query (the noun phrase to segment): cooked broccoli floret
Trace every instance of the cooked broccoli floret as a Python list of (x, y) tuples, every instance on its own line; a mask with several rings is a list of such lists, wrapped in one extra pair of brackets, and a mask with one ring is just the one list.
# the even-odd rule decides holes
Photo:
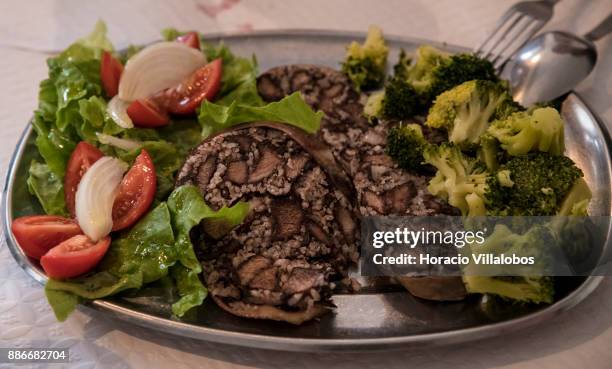
[(460, 209), (463, 215), (524, 216), (584, 215), (591, 196), (588, 186), (581, 178), (583, 174), (570, 158), (563, 156), (555, 156), (540, 152), (511, 158), (496, 171), (489, 171), (482, 162), (466, 155), (456, 145), (446, 143), (439, 146), (428, 145), (423, 152), (424, 161), (436, 167), (438, 171), (429, 183), (428, 190), (434, 195), (447, 200), (449, 204)]
[(460, 54), (452, 55), (428, 45), (424, 45), (417, 49), (415, 61), (407, 68), (399, 67), (400, 74), (406, 77), (423, 99), (430, 102), (439, 94), (456, 86), (464, 82), (472, 80), (483, 80), (498, 81), (493, 65), (488, 61), (471, 54)]
[(414, 88), (407, 82), (399, 78), (393, 78), (385, 85), (385, 95), (382, 104), (382, 114), (384, 118), (401, 119), (407, 119), (418, 113), (421, 109), (420, 100)]
[(371, 123), (377, 120), (382, 118), (382, 112), (383, 102), (385, 95), (385, 91), (378, 91), (369, 95), (366, 102), (364, 106), (363, 114)]
[(574, 183), (561, 204), (558, 215), (567, 216), (588, 216), (588, 206), (592, 197), (592, 193), (586, 182), (583, 178), (578, 178)]
[(394, 77), (387, 82), (384, 92), (376, 92), (369, 96), (364, 109), (364, 114), (372, 122), (374, 118), (395, 119), (407, 119), (418, 113), (421, 109), (421, 105), (420, 100), (414, 89), (409, 83), (404, 80)]
[[(528, 303), (552, 303), (554, 296), (554, 278), (550, 277), (552, 270), (552, 264), (551, 260), (552, 250), (556, 244), (555, 234), (548, 227), (539, 225), (533, 227), (523, 234), (516, 234), (505, 225), (497, 223), (492, 234), (486, 238), (485, 243), (469, 248), (473, 254), (514, 255), (521, 257), (533, 256), (535, 264), (527, 266), (526, 274), (532, 273), (536, 275), (500, 276), (481, 275), (483, 266), (473, 263), (465, 267), (463, 279), (468, 293), (490, 294), (517, 301)], [(496, 266), (496, 273), (503, 274), (503, 270)], [(514, 275), (517, 269), (513, 265), (512, 270)]]
[(480, 142), (480, 136), (489, 128), (489, 122), (506, 116), (509, 112), (515, 110), (516, 106), (505, 84), (481, 80), (476, 80), (463, 83), (443, 93), (436, 98), (434, 105), (430, 108), (426, 123), (430, 127), (447, 129), (449, 141), (458, 144), (464, 149), (472, 147)]
[(383, 37), (382, 30), (378, 27), (374, 26), (370, 26), (366, 39), (363, 45), (355, 41), (350, 44), (347, 49), (346, 59), (342, 65), (342, 70), (350, 79), (358, 91), (365, 89), (371, 89), (381, 87), (384, 81), (387, 58), (389, 50)]
[(398, 61), (393, 67), (394, 77), (400, 78), (408, 81), (408, 70), (410, 66), (412, 61), (407, 55), (404, 49), (401, 49), (399, 56)]
[(485, 215), (487, 211), (486, 206), (489, 197), (493, 199), (497, 198), (497, 187), (490, 189), (488, 182), (497, 180), (491, 176), (480, 162), (463, 154), (459, 147), (450, 143), (444, 143), (438, 146), (430, 145), (425, 148), (423, 156), (425, 162), (437, 168), (437, 172), (428, 185), (429, 192), (448, 201), (450, 205), (460, 209), (463, 215), (474, 216)]
[(513, 183), (512, 188), (503, 190), (505, 200), (492, 203), (489, 207), (490, 213), (497, 215), (520, 216), (544, 216), (555, 215), (561, 211), (567, 215), (576, 204), (587, 198), (586, 193), (591, 194), (587, 187), (585, 192), (584, 187), (577, 187), (575, 194), (571, 199), (567, 196), (568, 204), (564, 206), (563, 201), (577, 182), (583, 175), (582, 171), (576, 166), (572, 160), (564, 156), (557, 156), (546, 153), (537, 152), (526, 155), (514, 157), (500, 167), (500, 171), (509, 171), (510, 179)]
[(497, 120), (488, 128), (487, 133), (500, 142), (502, 148), (510, 155), (516, 156), (526, 154), (531, 151), (538, 151), (547, 152), (553, 155), (562, 155), (564, 151), (564, 122), (556, 109), (548, 107), (545, 108), (538, 108), (530, 112), (516, 112), (507, 117)]
[(406, 170), (421, 170), (423, 161), (423, 152), (428, 144), (423, 135), (421, 127), (417, 124), (408, 124), (391, 128), (388, 133), (387, 138), (386, 152), (400, 167)]

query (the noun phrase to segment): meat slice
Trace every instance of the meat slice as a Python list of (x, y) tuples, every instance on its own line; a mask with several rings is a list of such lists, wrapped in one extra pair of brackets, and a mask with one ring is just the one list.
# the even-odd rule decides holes
[(248, 181), (250, 183), (256, 183), (269, 176), (276, 171), (281, 161), (278, 155), (271, 149), (266, 147), (262, 149), (259, 160), (252, 172), (249, 176)]
[[(202, 242), (197, 252), (202, 264), (207, 286), (213, 298), (223, 309), (242, 317), (282, 320), (297, 324), (329, 311), (331, 293), (339, 282), (346, 279), (349, 266), (356, 262), (358, 255), (355, 242), (358, 230), (356, 226), (341, 224), (333, 215), (340, 210), (350, 219), (355, 218), (353, 205), (350, 199), (350, 181), (339, 168), (326, 146), (299, 130), (280, 124), (259, 122), (240, 126), (211, 137), (203, 142), (190, 154), (177, 177), (177, 185), (192, 184), (198, 187), (207, 203), (216, 209), (243, 201), (249, 202), (250, 213), (242, 224), (228, 233), (221, 235), (217, 232), (209, 234), (211, 228), (206, 225), (197, 229), (192, 236), (194, 243)], [(205, 170), (210, 174), (204, 177), (192, 174), (212, 161), (214, 168)]]
[(248, 177), (248, 167), (246, 162), (242, 161), (236, 161), (228, 164), (226, 175), (227, 179), (237, 184), (243, 184), (247, 183)]
[[(359, 214), (363, 216), (384, 215), (418, 215), (456, 214), (456, 210), (430, 194), (426, 189), (430, 176), (419, 173), (410, 173), (399, 168), (385, 152), (386, 138), (389, 128), (399, 122), (381, 121), (376, 125), (370, 125), (363, 117), (362, 97), (354, 91), (347, 77), (340, 72), (327, 67), (311, 65), (287, 65), (273, 68), (262, 74), (258, 80), (258, 89), (263, 98), (268, 101), (276, 101), (298, 90), (312, 108), (322, 110), (325, 114), (318, 135), (320, 139), (328, 145), (335, 159), (349, 176), (357, 198)], [(461, 278), (436, 280), (436, 284), (425, 284), (423, 279), (416, 280), (412, 283), (402, 283), (408, 290), (421, 297), (434, 296), (436, 300), (455, 300), (461, 290)], [(438, 131), (423, 127), (424, 134), (429, 141), (437, 143), (443, 135)], [(346, 216), (338, 219), (343, 228), (350, 229)], [(423, 289), (419, 289), (414, 286), (422, 284)], [(435, 286), (435, 291), (428, 295), (427, 290), (433, 291)]]
[(295, 200), (283, 199), (272, 199), (271, 209), (273, 237), (279, 240), (286, 240), (299, 233), (300, 233), (304, 216), (304, 214), (299, 203)]

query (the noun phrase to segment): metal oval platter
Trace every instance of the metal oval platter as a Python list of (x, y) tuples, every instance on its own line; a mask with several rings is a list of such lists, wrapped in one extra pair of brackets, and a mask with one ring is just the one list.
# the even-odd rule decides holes
[[(476, 295), (461, 302), (443, 303), (420, 300), (389, 283), (367, 284), (359, 294), (339, 294), (332, 298), (338, 309), (318, 320), (299, 326), (283, 323), (242, 319), (223, 312), (209, 298), (202, 307), (191, 310), (181, 321), (171, 317), (169, 299), (157, 294), (154, 285), (134, 295), (126, 294), (113, 298), (95, 301), (86, 305), (103, 313), (129, 322), (183, 336), (238, 345), (296, 351), (383, 350), (427, 343), (431, 345), (446, 344), (484, 338), (538, 323), (575, 305), (592, 292), (601, 281), (601, 277), (560, 279), (557, 300), (554, 304), (534, 311), (496, 315), (486, 314), (480, 306), (480, 300)], [(326, 65), (337, 68), (344, 55), (345, 46), (352, 40), (364, 38), (364, 34), (312, 31), (280, 31), (237, 35), (223, 35), (212, 37), (211, 41), (223, 40), (235, 53), (246, 56), (256, 53), (262, 71), (277, 65), (296, 63), (309, 63)], [(604, 126), (577, 95), (571, 93), (563, 105), (562, 112), (567, 123), (566, 138), (568, 153), (584, 171), (586, 178), (594, 193), (594, 200), (590, 210), (592, 215), (611, 215), (611, 164), (609, 135)], [(8, 245), (18, 263), (37, 281), (44, 283), (46, 278), (38, 265), (27, 258), (20, 250), (10, 231), (11, 219), (22, 215), (42, 213), (36, 199), (29, 195), (25, 181), (29, 162), (38, 155), (34, 143), (34, 136), (29, 124), (18, 144), (10, 165), (3, 198), (3, 224)], [(432, 42), (403, 38), (388, 37), (391, 50), (390, 61), (396, 60), (400, 47), (411, 53), (420, 44)], [(461, 48), (437, 45), (453, 51), (461, 51)]]

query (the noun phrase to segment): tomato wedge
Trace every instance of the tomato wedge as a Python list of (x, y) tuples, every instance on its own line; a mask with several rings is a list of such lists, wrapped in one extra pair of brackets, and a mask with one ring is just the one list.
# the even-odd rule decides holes
[(48, 215), (36, 215), (34, 216), (25, 216), (13, 220), (11, 228), (14, 235), (24, 253), (28, 256), (37, 260), (41, 258), (45, 253), (58, 244), (76, 235), (83, 234), (78, 225), (74, 220), (58, 216)]
[(160, 101), (160, 105), (166, 107), (169, 112), (182, 115), (194, 113), (204, 99), (212, 100), (220, 89), (222, 74), (222, 60), (218, 58), (197, 70), (177, 86), (164, 91), (155, 96), (156, 101)]
[(199, 50), (200, 48), (200, 43), (199, 36), (197, 32), (190, 32), (176, 38), (176, 41), (184, 44), (188, 46)]
[(134, 125), (141, 127), (146, 127), (151, 128), (163, 126), (169, 124), (169, 118), (167, 114), (150, 99), (141, 99), (133, 101), (128, 107), (127, 112), (128, 116), (132, 119)]
[(81, 141), (76, 147), (72, 153), (69, 160), (64, 181), (64, 189), (66, 206), (73, 219), (75, 216), (75, 197), (78, 185), (85, 172), (99, 159), (104, 155), (100, 150), (84, 141)]
[(118, 88), (121, 75), (123, 71), (123, 66), (119, 60), (113, 57), (111, 53), (104, 51), (102, 55), (100, 67), (100, 74), (103, 87), (107, 96), (110, 97), (114, 97), (118, 92)]
[(47, 252), (40, 260), (42, 266), (48, 277), (52, 278), (61, 279), (75, 277), (83, 274), (93, 269), (103, 257), (108, 249), (112, 238), (108, 236), (97, 242), (93, 242), (86, 235), (76, 235), (62, 242)]
[(112, 218), (113, 216), (113, 231), (124, 229), (130, 227), (146, 213), (154, 199), (157, 184), (155, 167), (151, 158), (147, 151), (142, 150), (129, 171), (124, 177), (119, 187), (118, 194), (113, 205)]

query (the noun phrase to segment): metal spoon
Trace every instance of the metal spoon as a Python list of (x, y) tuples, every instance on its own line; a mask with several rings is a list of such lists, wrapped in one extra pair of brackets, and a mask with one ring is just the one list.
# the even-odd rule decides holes
[(509, 80), (515, 100), (525, 106), (529, 106), (535, 103), (552, 100), (568, 92), (589, 75), (596, 63), (597, 57), (597, 51), (594, 42), (612, 31), (612, 14), (611, 14), (591, 31), (582, 37), (562, 31), (554, 31), (543, 33), (526, 44), (516, 53), (514, 58), (504, 69), (502, 77)]

